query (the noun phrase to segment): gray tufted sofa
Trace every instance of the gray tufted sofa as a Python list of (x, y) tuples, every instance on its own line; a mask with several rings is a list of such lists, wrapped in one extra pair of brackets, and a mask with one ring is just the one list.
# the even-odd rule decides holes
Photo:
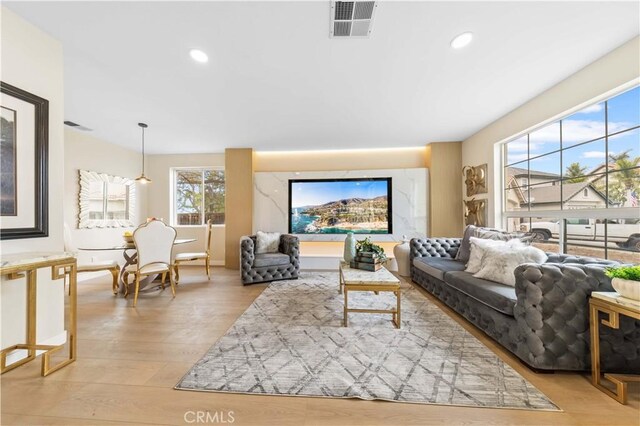
[[(515, 269), (516, 288), (477, 278), (466, 272), (464, 263), (454, 259), (460, 245), (461, 239), (414, 239), (410, 243), (411, 276), (413, 280), (475, 325), (535, 370), (587, 370), (591, 369), (588, 299), (592, 291), (613, 291), (609, 280), (604, 274), (604, 267), (618, 262), (569, 255), (551, 254), (545, 264), (522, 264)], [(640, 322), (621, 316), (619, 330), (600, 326), (602, 371), (630, 373), (640, 373)]]
[(278, 253), (255, 254), (256, 235), (241, 237), (240, 243), (241, 278), (244, 285), (277, 280), (292, 279), (297, 279), (299, 272), (299, 241), (298, 237), (284, 233), (280, 238)]

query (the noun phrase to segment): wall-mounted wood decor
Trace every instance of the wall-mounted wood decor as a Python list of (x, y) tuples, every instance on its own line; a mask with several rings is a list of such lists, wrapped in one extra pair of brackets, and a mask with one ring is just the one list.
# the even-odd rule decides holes
[(465, 179), (466, 191), (466, 196), (473, 196), (477, 194), (482, 194), (487, 193), (486, 179), (487, 175), (487, 163), (477, 166), (466, 166), (462, 168), (463, 175)]
[(464, 201), (465, 213), (465, 225), (472, 225), (480, 227), (486, 226), (487, 222), (486, 199), (476, 200), (475, 198), (471, 198), (473, 199)]

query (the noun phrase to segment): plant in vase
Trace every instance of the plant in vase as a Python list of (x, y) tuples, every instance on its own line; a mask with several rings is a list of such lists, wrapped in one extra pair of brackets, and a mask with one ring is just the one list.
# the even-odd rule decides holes
[(606, 276), (612, 279), (612, 287), (623, 297), (635, 300), (640, 300), (640, 265), (636, 265), (634, 266), (622, 266), (606, 268), (605, 272)]
[(378, 259), (380, 263), (384, 263), (387, 259), (387, 257), (382, 247), (378, 245), (371, 243), (370, 239), (371, 238), (367, 237), (363, 240), (358, 240), (356, 244), (356, 252), (358, 255), (362, 255), (362, 253), (373, 253), (373, 256)]

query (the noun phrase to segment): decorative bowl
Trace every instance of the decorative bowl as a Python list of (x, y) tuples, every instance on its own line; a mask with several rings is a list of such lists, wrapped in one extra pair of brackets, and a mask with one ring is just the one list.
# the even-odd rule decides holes
[(638, 301), (640, 301), (640, 282), (621, 278), (612, 278), (612, 284), (613, 288), (623, 297)]

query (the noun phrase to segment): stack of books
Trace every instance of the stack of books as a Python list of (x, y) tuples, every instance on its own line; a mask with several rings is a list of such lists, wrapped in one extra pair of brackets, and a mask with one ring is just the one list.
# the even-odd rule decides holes
[(376, 253), (372, 252), (359, 252), (355, 257), (350, 263), (350, 268), (360, 269), (370, 271), (378, 271), (382, 266), (382, 264)]

